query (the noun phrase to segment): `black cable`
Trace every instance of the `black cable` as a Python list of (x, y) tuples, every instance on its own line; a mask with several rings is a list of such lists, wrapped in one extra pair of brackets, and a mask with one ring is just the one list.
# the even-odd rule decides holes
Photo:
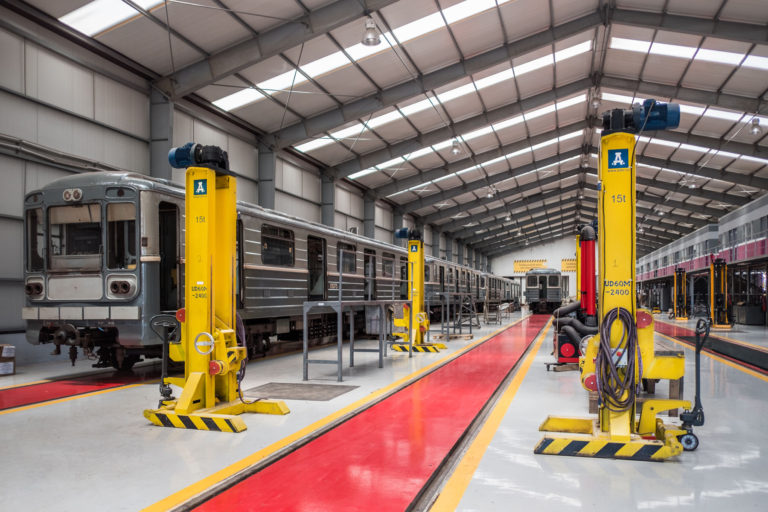
[[(600, 325), (600, 338), (598, 352), (595, 362), (599, 401), (608, 409), (615, 412), (623, 412), (631, 409), (635, 405), (637, 391), (636, 376), (642, 374), (642, 359), (638, 347), (638, 341), (637, 330), (633, 315), (629, 310), (618, 307), (608, 311)], [(621, 339), (616, 347), (611, 347), (610, 339), (611, 329), (616, 320), (622, 321), (623, 329)], [(618, 368), (617, 360), (626, 359), (626, 367)], [(614, 353), (622, 351), (622, 356), (614, 359)]]

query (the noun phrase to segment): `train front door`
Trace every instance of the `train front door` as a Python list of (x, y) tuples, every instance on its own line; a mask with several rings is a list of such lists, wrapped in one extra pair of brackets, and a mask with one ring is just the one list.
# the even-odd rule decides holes
[(159, 276), (160, 310), (166, 312), (175, 312), (179, 307), (179, 282), (184, 278), (180, 275), (179, 262), (179, 244), (178, 227), (179, 212), (178, 207), (174, 204), (166, 202), (160, 202), (158, 210), (159, 234), (159, 250), (160, 262)]
[(308, 235), (307, 242), (308, 280), (308, 300), (326, 300), (327, 296), (326, 291), (326, 240)]
[(547, 302), (547, 276), (539, 276), (538, 280), (539, 300), (541, 302)]

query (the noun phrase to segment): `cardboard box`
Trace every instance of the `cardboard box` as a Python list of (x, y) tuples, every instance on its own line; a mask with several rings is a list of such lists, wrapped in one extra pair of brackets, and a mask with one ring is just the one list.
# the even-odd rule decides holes
[(5, 375), (15, 375), (15, 345), (0, 344), (0, 376)]

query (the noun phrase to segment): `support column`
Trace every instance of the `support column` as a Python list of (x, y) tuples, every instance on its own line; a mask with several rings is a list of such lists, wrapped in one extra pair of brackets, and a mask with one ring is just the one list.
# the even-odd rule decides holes
[[(393, 231), (397, 232), (396, 231), (404, 227), (404, 215), (402, 210), (393, 209)], [(395, 238), (393, 233), (393, 242), (395, 245), (404, 246), (404, 240), (402, 239)]]
[(481, 258), (479, 250), (474, 250), (474, 255), (475, 269), (480, 270), (482, 270), (481, 266), (482, 266)]
[(375, 199), (368, 191), (364, 196), (364, 218), (363, 235), (369, 238), (375, 239), (375, 215), (376, 211), (375, 204)]
[(446, 260), (450, 262), (454, 261), (453, 260), (453, 252), (452, 248), (453, 244), (453, 238), (448, 236), (445, 236), (446, 248)]
[[(173, 143), (173, 103), (156, 89), (152, 89), (150, 96), (150, 176), (172, 180), (172, 170), (168, 161), (168, 155)], [(185, 143), (194, 141), (182, 141)]]
[(435, 227), (437, 226), (432, 226), (432, 256), (438, 259), (440, 258), (440, 231)]
[(462, 240), (458, 240), (457, 243), (457, 262), (460, 266), (464, 264), (464, 244), (460, 241)]
[(273, 149), (259, 143), (258, 148), (258, 204), (263, 207), (269, 209), (275, 209), (275, 188), (276, 166), (276, 155)]
[(473, 268), (473, 259), (474, 253), (473, 249), (469, 246), (467, 246), (466, 255), (466, 264), (469, 268)]
[(484, 272), (490, 272), (489, 264), (487, 255), (483, 254), (482, 257), (482, 268)]
[(321, 221), (324, 225), (333, 227), (335, 224), (335, 178), (322, 174), (321, 195)]

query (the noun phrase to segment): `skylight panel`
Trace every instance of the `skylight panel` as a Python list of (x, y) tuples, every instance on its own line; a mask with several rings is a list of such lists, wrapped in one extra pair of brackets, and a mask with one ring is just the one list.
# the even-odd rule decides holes
[(358, 123), (349, 127), (333, 132), (331, 132), (331, 136), (337, 139), (343, 139), (351, 137), (355, 137), (359, 135), (365, 128), (363, 124)]
[(469, 83), (464, 85), (437, 95), (438, 99), (444, 103), (460, 97), (470, 93), (475, 92), (475, 87), (473, 83)]
[(563, 100), (556, 103), (557, 110), (564, 109), (576, 105), (582, 104), (586, 102), (586, 93), (578, 96), (571, 98), (567, 100)]
[(376, 117), (366, 122), (366, 126), (371, 129), (388, 123), (402, 119), (402, 115), (396, 109), (385, 114)]
[(734, 122), (739, 121), (743, 117), (743, 113), (737, 113), (720, 110), (711, 108), (707, 108), (706, 112), (704, 114), (705, 116), (710, 117), (726, 120)]
[(524, 118), (523, 115), (519, 115), (508, 119), (494, 124), (492, 126), (495, 131), (499, 131), (501, 130), (520, 123), (523, 122)]
[(650, 54), (659, 55), (682, 58), (691, 59), (696, 52), (696, 48), (677, 45), (667, 44), (654, 42), (651, 47)]
[(371, 168), (360, 171), (349, 176), (349, 179), (355, 180), (365, 176), (376, 172), (380, 170), (379, 169), (375, 167)]
[(590, 51), (592, 47), (592, 43), (591, 39), (581, 43), (555, 52), (554, 57), (555, 62), (559, 62), (573, 57)]
[(647, 53), (651, 45), (651, 43), (647, 41), (643, 41), (616, 37), (611, 37), (610, 48), (614, 49), (630, 51), (642, 53)]
[[(634, 97), (630, 96), (602, 92), (601, 95), (601, 99), (608, 101), (612, 101), (617, 103), (631, 105), (634, 101)], [(682, 111), (682, 105), (681, 108)]]
[(692, 114), (690, 115), (700, 116), (703, 114), (705, 109), (701, 107), (697, 107), (689, 105), (680, 104), (680, 109), (681, 113)]
[(689, 144), (681, 143), (679, 147), (679, 149), (692, 151), (702, 153), (707, 153), (710, 151), (706, 148), (702, 148), (704, 147)]
[[(139, 14), (137, 10), (120, 0), (95, 0), (59, 18), (61, 22), (88, 36), (92, 36), (101, 32)], [(150, 9), (162, 3), (162, 0), (135, 0), (136, 4), (145, 10)]]
[(563, 142), (563, 141), (578, 137), (582, 135), (583, 135), (583, 130), (580, 130), (567, 134), (559, 137), (559, 142)]
[(404, 116), (408, 116), (423, 111), (432, 107), (432, 103), (427, 99), (425, 99), (410, 105), (403, 107), (400, 109)]
[(397, 157), (395, 158), (390, 160), (376, 166), (379, 169), (386, 168), (397, 164), (401, 164), (406, 161), (401, 157)]
[(293, 86), (297, 85), (306, 81), (303, 75), (297, 73), (293, 70), (290, 70), (270, 79), (264, 81), (257, 84), (259, 88), (270, 94), (277, 92), (289, 90)]
[(335, 140), (327, 137), (323, 137), (321, 138), (315, 139), (308, 142), (295, 147), (295, 149), (305, 153), (325, 146), (335, 142)]
[(444, 9), (443, 8), (443, 13), (447, 22), (451, 24), (469, 17), (497, 6), (495, 0), (469, 0)]
[(678, 148), (680, 144), (676, 142), (672, 142), (656, 138), (652, 139), (651, 138), (651, 143), (663, 146)]
[(764, 70), (768, 70), (768, 57), (764, 57), (751, 55), (744, 60), (743, 66)]
[(545, 56), (533, 60), (524, 64), (519, 65), (514, 67), (514, 72), (516, 76), (520, 76), (527, 73), (543, 68), (549, 65), (554, 65), (554, 60), (551, 53)]
[(254, 88), (246, 88), (227, 96), (213, 102), (214, 105), (226, 111), (229, 111), (261, 99), (264, 96)]
[(736, 65), (740, 64), (745, 55), (732, 52), (720, 51), (702, 48), (698, 50), (694, 60), (700, 60), (708, 62)]
[(394, 35), (401, 44), (420, 36), (441, 28), (446, 27), (441, 14), (439, 11), (422, 18), (406, 24), (398, 28), (393, 29)]
[(743, 160), (749, 161), (751, 162), (760, 163), (764, 165), (768, 165), (768, 160), (760, 158), (750, 156), (746, 155), (742, 155), (740, 158)]
[(301, 66), (301, 70), (311, 77), (315, 77), (329, 72), (348, 65), (351, 63), (345, 54), (343, 52), (339, 51), (327, 56)]
[(526, 148), (509, 153), (504, 156), (507, 158), (512, 158), (525, 154), (532, 152), (530, 147), (526, 147)]
[(512, 79), (514, 76), (514, 72), (512, 68), (510, 68), (493, 75), (476, 80), (475, 83), (477, 89), (482, 89), (500, 83), (500, 82)]
[(545, 107), (534, 110), (523, 114), (526, 120), (531, 120), (544, 115), (555, 112), (556, 108), (554, 104)]
[(433, 152), (433, 151), (432, 147), (428, 146), (413, 152), (409, 154), (404, 157), (406, 160), (410, 160), (429, 154)]
[(482, 128), (463, 135), (462, 138), (466, 141), (470, 140), (489, 134), (493, 132), (493, 128), (491, 126), (487, 126)]

